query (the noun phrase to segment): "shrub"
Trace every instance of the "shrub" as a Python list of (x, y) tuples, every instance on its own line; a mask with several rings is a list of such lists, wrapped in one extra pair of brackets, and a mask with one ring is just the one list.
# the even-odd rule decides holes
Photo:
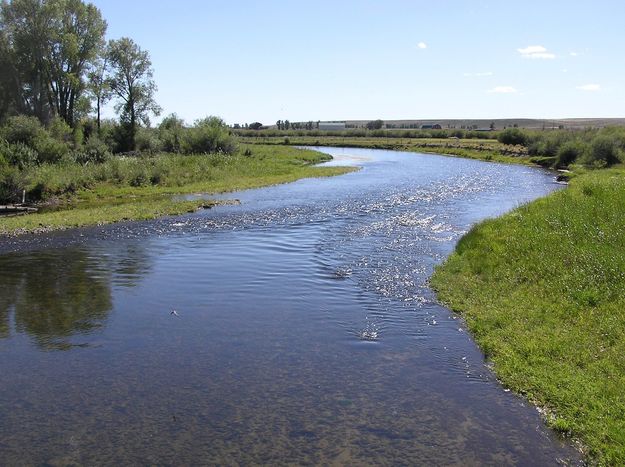
[(501, 132), (498, 136), (498, 141), (503, 144), (512, 145), (521, 145), (525, 146), (527, 143), (527, 137), (522, 131), (517, 128), (510, 128)]
[(188, 153), (204, 154), (220, 152), (226, 154), (233, 154), (236, 150), (236, 143), (228, 128), (220, 118), (216, 117), (208, 117), (208, 118), (197, 121), (194, 126), (186, 131), (184, 140), (182, 146), (183, 152)]
[(50, 122), (47, 127), (47, 132), (49, 136), (58, 141), (68, 144), (73, 143), (74, 137), (72, 128), (62, 119), (58, 117), (54, 117)]
[(136, 136), (136, 149), (139, 151), (146, 152), (152, 154), (159, 152), (162, 148), (162, 144), (156, 133), (152, 130), (144, 128), (140, 128)]
[(566, 167), (578, 160), (582, 159), (588, 149), (587, 145), (580, 141), (569, 141), (560, 146), (557, 152), (555, 164), (556, 167), (561, 168)]
[(22, 115), (9, 118), (0, 131), (0, 137), (10, 143), (22, 143), (32, 147), (35, 140), (45, 135), (45, 131), (37, 118)]
[(7, 203), (21, 201), (21, 194), (24, 187), (24, 183), (22, 175), (19, 169), (16, 166), (0, 165), (0, 202)]
[(104, 163), (111, 155), (107, 145), (96, 136), (94, 135), (89, 138), (82, 149), (75, 152), (74, 157), (75, 161), (82, 164), (93, 163)]
[(612, 165), (619, 162), (622, 157), (622, 151), (618, 146), (616, 141), (613, 137), (603, 134), (599, 134), (593, 138), (590, 144), (590, 149), (582, 161), (584, 164), (599, 168)]
[(69, 153), (70, 149), (67, 143), (55, 139), (50, 136), (44, 132), (33, 140), (32, 147), (38, 152), (38, 162), (41, 163), (45, 162), (52, 163), (57, 162), (65, 155)]
[(21, 170), (25, 168), (36, 164), (38, 160), (38, 153), (27, 145), (21, 142), (10, 144), (5, 141), (0, 143), (0, 151), (2, 159), (8, 164), (15, 166)]
[(183, 119), (178, 118), (176, 114), (172, 114), (163, 119), (158, 129), (159, 133), (159, 137), (163, 151), (177, 153), (181, 152), (181, 145), (183, 137), (183, 132), (185, 131)]

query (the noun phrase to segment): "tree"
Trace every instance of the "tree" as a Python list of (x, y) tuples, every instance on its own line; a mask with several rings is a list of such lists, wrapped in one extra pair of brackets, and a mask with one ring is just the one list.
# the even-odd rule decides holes
[(370, 130), (375, 130), (380, 129), (382, 128), (384, 123), (382, 120), (378, 119), (378, 120), (371, 121), (367, 123), (366, 127)]
[(9, 80), (1, 79), (5, 84), (0, 86), (6, 88), (8, 82), (15, 95), (12, 100), (20, 112), (36, 116), (43, 123), (47, 123), (53, 114), (58, 115), (70, 125), (74, 125), (77, 109), (85, 88), (85, 75), (90, 63), (94, 60), (103, 44), (106, 24), (97, 8), (80, 0), (15, 0), (1, 3), (0, 26), (3, 37), (0, 47), (7, 50), (2, 51), (3, 71), (11, 75)]
[(101, 107), (109, 101), (112, 96), (111, 91), (110, 82), (107, 76), (109, 65), (108, 61), (107, 50), (105, 50), (101, 57), (96, 61), (88, 75), (88, 84), (87, 89), (95, 101), (96, 119), (98, 136), (101, 136)]
[(118, 40), (110, 40), (108, 48), (108, 58), (111, 65), (112, 75), (109, 82), (112, 93), (119, 99), (116, 110), (121, 113), (121, 121), (127, 131), (126, 138), (126, 150), (132, 150), (136, 149), (136, 141), (137, 127), (140, 122), (149, 125), (149, 114), (159, 115), (161, 109), (155, 101), (154, 94), (157, 89), (153, 79), (153, 72), (148, 52), (141, 49), (133, 40), (124, 37)]
[(0, 28), (0, 123), (10, 116), (17, 113), (21, 110), (19, 101), (20, 97), (19, 89), (19, 85), (16, 79), (16, 72), (14, 67), (14, 63), (11, 51), (5, 31)]
[(14, 0), (10, 2), (1, 2), (0, 23), (10, 50), (12, 80), (19, 91), (18, 102), (19, 112), (35, 116), (43, 123), (47, 122), (51, 115), (47, 71), (52, 27), (55, 15), (52, 6), (39, 0)]
[(107, 26), (101, 15), (100, 11), (92, 4), (86, 4), (81, 0), (49, 0), (54, 16), (48, 60), (48, 78), (52, 101), (51, 104), (57, 115), (64, 119), (70, 126), (74, 126), (76, 109), (77, 104), (85, 88), (84, 76), (89, 66), (97, 59), (98, 55), (104, 44), (104, 36)]

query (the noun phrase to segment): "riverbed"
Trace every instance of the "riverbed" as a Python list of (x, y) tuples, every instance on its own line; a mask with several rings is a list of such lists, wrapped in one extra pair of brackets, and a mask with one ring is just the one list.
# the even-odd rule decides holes
[(545, 427), (536, 409), (500, 386), (459, 318), (438, 304), (427, 283), (434, 267), (452, 251), (456, 242), (473, 224), (558, 189), (552, 173), (537, 169), (432, 155), (349, 148), (317, 148), (335, 157), (331, 164), (359, 166), (360, 171), (334, 178), (301, 180), (290, 184), (224, 195), (224, 199), (238, 199), (240, 203), (180, 217), (0, 240), (0, 465), (238, 464), (434, 465), (552, 465), (561, 461), (578, 462), (577, 452)]

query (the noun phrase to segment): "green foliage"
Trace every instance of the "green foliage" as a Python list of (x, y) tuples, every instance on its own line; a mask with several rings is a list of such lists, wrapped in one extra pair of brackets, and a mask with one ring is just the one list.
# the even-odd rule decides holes
[(154, 154), (162, 150), (163, 146), (158, 134), (155, 130), (146, 128), (139, 128), (138, 132), (136, 136), (136, 149), (141, 152), (149, 153), (150, 154)]
[(81, 164), (85, 164), (92, 163), (97, 164), (105, 162), (111, 155), (106, 144), (95, 135), (89, 138), (83, 148), (75, 152), (74, 156), (76, 161)]
[(2, 3), (0, 13), (0, 28), (3, 32), (3, 38), (0, 42), (4, 74), (5, 79), (0, 82), (21, 84), (3, 89), (9, 92), (9, 97), (16, 107), (17, 112), (36, 116), (42, 122), (46, 122), (51, 115), (57, 115), (70, 125), (74, 125), (84, 89), (84, 80), (87, 69), (97, 55), (102, 44), (106, 28), (106, 24), (97, 8), (80, 0), (13, 0)]
[(559, 168), (567, 167), (571, 164), (578, 160), (580, 160), (584, 157), (588, 150), (588, 145), (582, 141), (576, 140), (568, 141), (558, 148), (556, 159), (555, 166)]
[(5, 123), (0, 130), (0, 137), (10, 143), (22, 143), (33, 148), (35, 140), (42, 137), (45, 132), (43, 127), (37, 119), (38, 118), (22, 115), (9, 118)]
[(518, 128), (509, 128), (499, 133), (497, 138), (500, 143), (510, 145), (526, 145), (528, 139), (526, 134)]
[(159, 115), (160, 109), (154, 99), (156, 85), (153, 79), (152, 65), (147, 51), (141, 49), (132, 39), (125, 37), (118, 40), (111, 40), (108, 45), (108, 58), (112, 71), (112, 75), (109, 80), (111, 92), (118, 100), (116, 107), (117, 111), (121, 113), (121, 121), (124, 125), (126, 130), (123, 150), (132, 151), (136, 149), (136, 136), (139, 122), (149, 125), (149, 118), (150, 114)]
[(0, 201), (5, 202), (18, 202), (21, 198), (21, 194), (24, 184), (22, 174), (17, 166), (0, 165)]
[[(327, 160), (329, 156), (313, 151), (292, 148), (254, 146), (255, 157), (247, 157), (245, 153), (200, 155), (176, 155), (172, 154), (141, 157), (128, 157), (112, 156), (102, 163), (81, 164), (66, 157), (56, 164), (45, 164), (33, 167), (21, 172), (14, 167), (8, 166), (13, 171), (10, 175), (17, 178), (9, 180), (12, 192), (19, 194), (25, 188), (31, 201), (44, 200), (54, 197), (73, 200), (71, 206), (78, 210), (65, 210), (58, 213), (29, 215), (18, 219), (0, 221), (0, 234), (11, 232), (24, 228), (35, 230), (42, 224), (53, 223), (54, 228), (109, 220), (105, 212), (98, 218), (97, 209), (90, 210), (88, 220), (84, 220), (80, 209), (87, 207), (101, 207), (104, 211), (122, 199), (132, 199), (138, 202), (153, 201), (155, 197), (174, 193), (218, 192), (250, 188), (287, 182), (305, 177), (339, 175), (353, 169), (338, 167), (316, 167), (312, 165)], [(5, 172), (0, 165), (0, 183)], [(138, 206), (134, 215), (140, 216), (141, 210)]]
[(623, 149), (621, 148), (618, 140), (612, 136), (602, 133), (593, 138), (590, 144), (590, 150), (586, 153), (586, 157), (583, 159), (583, 163), (600, 167), (609, 166), (617, 163), (625, 159), (623, 156)]
[(228, 128), (220, 118), (211, 116), (207, 118), (196, 121), (193, 127), (186, 131), (182, 147), (184, 153), (193, 154), (203, 154), (216, 153), (231, 154), (236, 151), (236, 143)]
[(622, 292), (625, 287), (625, 172), (621, 168), (590, 172), (573, 178), (569, 188), (522, 207), (498, 219), (486, 221), (473, 229), (460, 241), (455, 252), (434, 274), (432, 282), (441, 300), (463, 314), (470, 330), (493, 363), (498, 376), (506, 386), (530, 397), (532, 401), (548, 410), (553, 427), (582, 440), (593, 463), (601, 465), (624, 465), (625, 457), (625, 296)]
[(39, 157), (38, 152), (21, 142), (13, 143), (11, 144), (4, 141), (0, 143), (0, 154), (2, 154), (5, 163), (15, 167), (20, 170), (30, 167), (38, 163)]
[(182, 147), (183, 133), (185, 130), (184, 121), (175, 114), (171, 114), (164, 118), (158, 128), (160, 140), (164, 151), (174, 153), (178, 153), (182, 152)]

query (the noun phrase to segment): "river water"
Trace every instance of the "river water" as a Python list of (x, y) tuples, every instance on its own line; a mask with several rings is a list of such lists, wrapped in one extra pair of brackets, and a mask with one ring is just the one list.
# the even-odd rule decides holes
[(439, 156), (364, 149), (324, 148), (336, 158), (331, 164), (358, 165), (362, 170), (338, 178), (316, 179), (226, 195), (242, 202), (178, 218), (0, 240), (0, 465), (119, 465), (123, 464), (232, 465), (332, 464), (339, 465), (553, 465), (563, 461), (576, 462), (579, 456), (544, 426), (536, 410), (498, 384), (460, 320), (436, 302), (426, 280), (471, 225), (556, 189), (552, 174), (534, 169)]

